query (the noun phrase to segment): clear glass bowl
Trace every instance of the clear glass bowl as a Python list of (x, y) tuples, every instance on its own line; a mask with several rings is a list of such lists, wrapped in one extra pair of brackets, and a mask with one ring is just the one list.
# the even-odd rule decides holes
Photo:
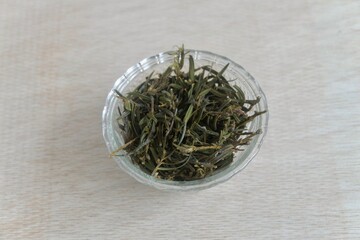
[[(162, 190), (178, 190), (180, 191), (205, 189), (230, 179), (234, 175), (246, 167), (248, 163), (252, 160), (259, 150), (262, 144), (265, 135), (267, 131), (268, 119), (268, 112), (257, 117), (251, 122), (247, 126), (250, 131), (262, 130), (261, 134), (255, 136), (249, 145), (245, 147), (245, 151), (238, 151), (235, 155), (233, 163), (212, 175), (200, 180), (188, 181), (173, 181), (158, 179), (142, 171), (139, 167), (132, 163), (130, 157), (114, 157), (119, 166), (126, 172), (140, 182)], [(108, 94), (102, 116), (102, 126), (103, 134), (109, 153), (114, 151), (124, 144), (124, 140), (119, 132), (118, 125), (116, 119), (118, 116), (117, 107), (122, 106), (122, 102), (117, 99), (113, 92), (114, 88), (124, 95), (135, 88), (153, 71), (157, 73), (163, 72), (169, 65), (173, 63), (173, 51), (161, 53), (143, 60), (127, 70), (115, 83), (112, 89)], [(205, 65), (212, 65), (214, 70), (220, 70), (228, 63), (230, 63), (224, 74), (225, 78), (231, 80), (231, 84), (235, 84), (241, 87), (248, 99), (256, 99), (257, 95), (261, 97), (259, 104), (254, 106), (253, 111), (257, 111), (268, 110), (266, 98), (258, 83), (245, 69), (238, 64), (227, 58), (207, 51), (188, 50), (190, 54), (194, 57), (195, 67)], [(186, 58), (184, 68), (188, 68), (188, 62)]]

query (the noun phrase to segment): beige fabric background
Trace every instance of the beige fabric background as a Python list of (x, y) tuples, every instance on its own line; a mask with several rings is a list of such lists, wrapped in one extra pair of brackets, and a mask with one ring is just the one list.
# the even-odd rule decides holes
[[(356, 0), (290, 1), (283, 0), (263, 1), (120, 1), (116, 0), (98, 1), (51, 1), (1, 0), (0, 5), (0, 218), (0, 239), (284, 239), (360, 239), (360, 2)], [(101, 134), (101, 113), (106, 96), (115, 81), (126, 69), (145, 57), (170, 49), (182, 43), (188, 48), (207, 50), (227, 56), (245, 67), (260, 83), (268, 98), (270, 113), (269, 132), (261, 151), (248, 168), (224, 184), (201, 192), (179, 193), (162, 192), (140, 184), (119, 169), (113, 160), (109, 159)]]

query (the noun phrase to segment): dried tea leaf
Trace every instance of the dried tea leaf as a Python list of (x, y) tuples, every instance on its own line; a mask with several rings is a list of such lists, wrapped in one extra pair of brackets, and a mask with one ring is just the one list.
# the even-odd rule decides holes
[(139, 165), (140, 169), (152, 176), (168, 180), (181, 181), (189, 181), (204, 178), (231, 164), (234, 157), (234, 152), (243, 150), (243, 147), (249, 144), (255, 136), (261, 133), (261, 131), (250, 132), (246, 128), (250, 122), (266, 111), (255, 112), (250, 115), (250, 110), (259, 103), (260, 98), (252, 99), (247, 99), (241, 88), (237, 85), (231, 86), (224, 76), (230, 64), (226, 64), (220, 71), (214, 70), (212, 66), (207, 65), (196, 68), (193, 56), (188, 55), (189, 67), (187, 72), (183, 71), (184, 63), (187, 53), (182, 46), (174, 55), (174, 61), (172, 65), (167, 67), (163, 73), (157, 74), (153, 72), (133, 91), (124, 96), (114, 88), (114, 92), (123, 104), (123, 108), (118, 108), (118, 114), (117, 123), (126, 141), (124, 145), (119, 147), (112, 155), (120, 155), (125, 151), (135, 164)]

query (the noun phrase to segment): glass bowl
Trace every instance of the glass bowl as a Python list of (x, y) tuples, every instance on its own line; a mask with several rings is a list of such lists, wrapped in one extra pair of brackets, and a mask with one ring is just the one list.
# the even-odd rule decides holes
[[(239, 151), (235, 154), (234, 161), (228, 166), (203, 179), (190, 181), (175, 181), (159, 179), (144, 172), (136, 165), (131, 161), (130, 157), (124, 156), (119, 157), (115, 156), (113, 157), (119, 166), (126, 172), (140, 182), (162, 190), (176, 190), (180, 191), (206, 189), (227, 180), (246, 167), (248, 163), (252, 160), (259, 150), (261, 146), (267, 130), (269, 116), (268, 112), (257, 117), (247, 125), (249, 131), (254, 131), (261, 129), (262, 133), (255, 136), (249, 145), (245, 146), (245, 151)], [(102, 116), (102, 125), (103, 135), (108, 149), (110, 153), (114, 151), (124, 144), (124, 138), (121, 136), (116, 119), (118, 117), (117, 108), (123, 104), (115, 95), (113, 91), (115, 89), (124, 95), (136, 88), (139, 84), (143, 82), (148, 75), (153, 71), (157, 73), (163, 72), (167, 67), (173, 63), (173, 51), (161, 53), (143, 60), (128, 69), (115, 83), (112, 90), (108, 94)], [(186, 50), (190, 52), (186, 56), (184, 69), (188, 69), (188, 57), (190, 53), (194, 57), (195, 67), (205, 65), (212, 65), (214, 70), (220, 70), (229, 62), (229, 66), (224, 74), (225, 79), (234, 80), (229, 83), (238, 85), (244, 92), (247, 99), (254, 99), (258, 96), (261, 98), (259, 103), (253, 107), (253, 111), (257, 111), (268, 110), (266, 98), (258, 83), (245, 69), (238, 64), (227, 58), (207, 51), (191, 50)]]

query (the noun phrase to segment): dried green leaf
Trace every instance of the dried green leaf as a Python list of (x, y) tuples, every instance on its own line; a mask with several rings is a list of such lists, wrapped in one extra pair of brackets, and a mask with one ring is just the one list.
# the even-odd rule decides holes
[(235, 151), (242, 151), (260, 131), (251, 132), (246, 129), (249, 123), (266, 111), (255, 112), (251, 115), (253, 107), (259, 103), (260, 99), (247, 99), (241, 88), (237, 85), (233, 86), (229, 85), (230, 80), (224, 77), (229, 65), (228, 63), (219, 71), (214, 70), (212, 66), (207, 65), (195, 68), (195, 60), (190, 53), (189, 58), (189, 67), (187, 73), (182, 70), (187, 52), (182, 45), (174, 54), (174, 60), (172, 65), (167, 67), (165, 71), (156, 75), (154, 71), (146, 77), (145, 81), (138, 86), (125, 97), (119, 91), (114, 89), (114, 94), (123, 102), (123, 107), (117, 109), (119, 116), (116, 120), (121, 133), (125, 139), (134, 141), (120, 149), (127, 152), (134, 164), (138, 164), (140, 169), (152, 176), (163, 179), (178, 181), (187, 181), (199, 179), (206, 177), (229, 165), (233, 160)]
[(188, 122), (192, 114), (193, 110), (193, 105), (191, 104), (188, 108), (183, 121), (184, 121), (185, 124)]
[(196, 81), (195, 80), (195, 75), (194, 77), (195, 72), (194, 61), (193, 57), (190, 54), (189, 59), (189, 77), (192, 82)]

